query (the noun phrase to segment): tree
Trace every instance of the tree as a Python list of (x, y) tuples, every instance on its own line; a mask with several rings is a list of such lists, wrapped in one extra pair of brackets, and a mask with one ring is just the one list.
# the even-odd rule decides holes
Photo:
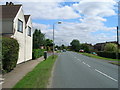
[(46, 38), (45, 43), (46, 49), (49, 51), (51, 51), (51, 49), (53, 45), (53, 40), (47, 39)]
[(53, 40), (47, 39), (45, 41), (45, 46), (53, 46)]
[(72, 50), (77, 51), (79, 51), (80, 47), (80, 44), (79, 40), (75, 39), (70, 43), (70, 44), (72, 48)]
[(44, 46), (45, 40), (45, 34), (41, 33), (41, 31), (37, 29), (36, 29), (33, 35), (33, 49), (37, 49), (41, 47), (39, 46)]
[(85, 52), (89, 53), (90, 51), (89, 46), (85, 43), (86, 44), (81, 44), (80, 47), (81, 50), (82, 48)]
[(65, 49), (65, 45), (63, 43), (61, 46), (61, 50)]
[(117, 51), (117, 44), (113, 43), (107, 43), (104, 48), (104, 51), (115, 52)]

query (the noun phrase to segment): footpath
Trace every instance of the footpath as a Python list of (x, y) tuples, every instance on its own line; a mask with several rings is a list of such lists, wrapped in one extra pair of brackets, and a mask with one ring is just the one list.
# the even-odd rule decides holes
[(44, 57), (43, 56), (35, 60), (31, 60), (24, 63), (18, 64), (15, 69), (8, 73), (4, 75), (3, 76), (4, 81), (2, 85), (2, 88), (11, 88), (20, 80), (29, 72), (32, 71), (35, 66), (39, 63), (44, 60)]

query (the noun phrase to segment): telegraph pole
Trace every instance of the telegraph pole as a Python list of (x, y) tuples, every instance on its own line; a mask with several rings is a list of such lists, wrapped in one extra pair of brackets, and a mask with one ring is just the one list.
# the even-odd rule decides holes
[(117, 50), (116, 55), (116, 59), (119, 59), (119, 55), (118, 57), (119, 53), (119, 38), (118, 34), (119, 32), (118, 31), (119, 29), (117, 25)]

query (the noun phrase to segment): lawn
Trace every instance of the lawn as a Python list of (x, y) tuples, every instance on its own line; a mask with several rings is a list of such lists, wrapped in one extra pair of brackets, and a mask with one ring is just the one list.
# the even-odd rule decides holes
[[(113, 61), (118, 61), (118, 59), (105, 58), (103, 57), (97, 56), (92, 54), (86, 53), (80, 53), (80, 54), (94, 58), (106, 60)], [(120, 62), (120, 59), (119, 60)]]
[(44, 61), (40, 62), (34, 69), (22, 78), (13, 88), (13, 89), (16, 88), (46, 88), (48, 83), (48, 81), (51, 75), (52, 68), (56, 59), (57, 59), (57, 56), (55, 56), (54, 60), (52, 56), (49, 57), (49, 58)]

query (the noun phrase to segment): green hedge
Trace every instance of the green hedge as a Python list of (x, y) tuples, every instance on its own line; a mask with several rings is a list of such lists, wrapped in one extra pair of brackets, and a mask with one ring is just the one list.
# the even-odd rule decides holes
[(2, 38), (2, 67), (5, 72), (9, 72), (9, 71), (13, 70), (14, 67), (16, 67), (17, 61), (18, 59), (19, 45), (17, 41), (17, 40), (11, 38), (3, 37)]
[[(116, 59), (116, 53), (114, 52), (108, 52), (100, 51), (102, 52), (97, 52), (98, 56), (105, 57), (105, 58), (109, 58)], [(120, 54), (119, 52), (118, 57), (120, 60)]]
[(33, 54), (32, 58), (35, 59), (40, 57), (43, 56), (45, 49), (33, 49), (33, 51), (32, 56)]

